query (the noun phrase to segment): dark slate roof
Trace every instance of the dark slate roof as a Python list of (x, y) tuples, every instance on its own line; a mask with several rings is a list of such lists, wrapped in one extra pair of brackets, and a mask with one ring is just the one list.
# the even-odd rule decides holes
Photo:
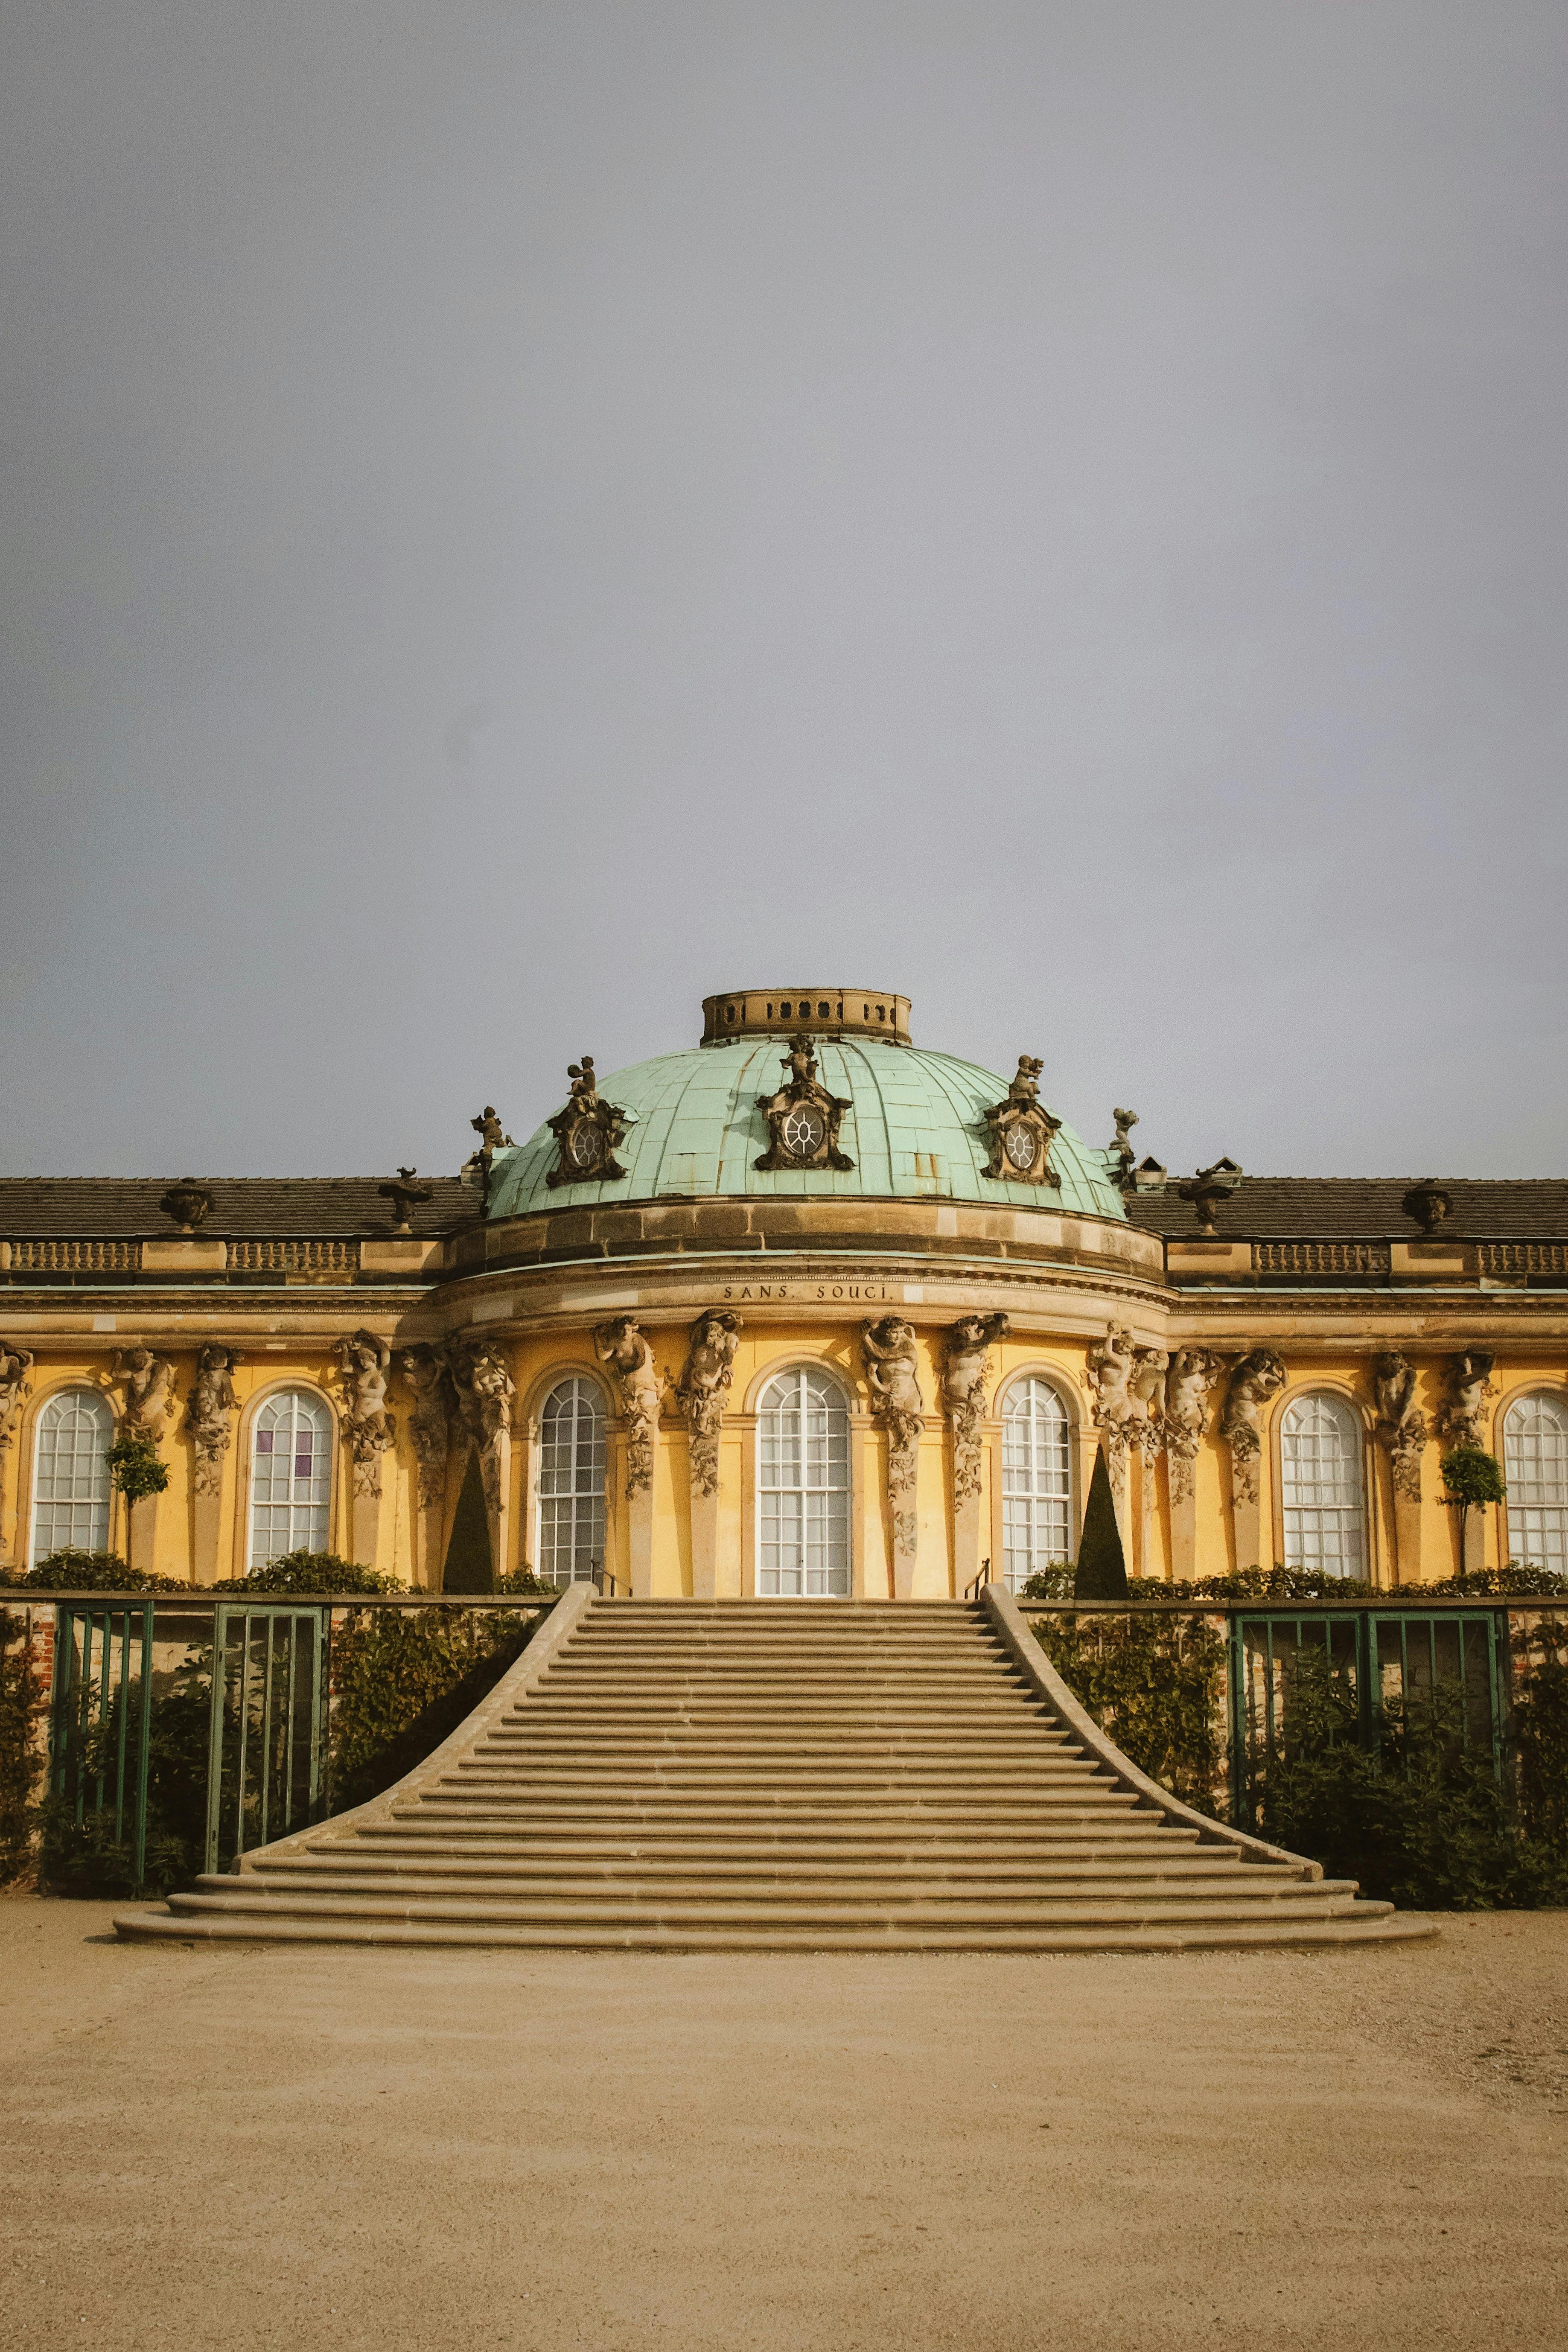
[[(1301, 1178), (1241, 1177), (1232, 1197), (1218, 1205), (1215, 1221), (1219, 1237), (1241, 1239), (1366, 1237), (1418, 1240), (1426, 1237), (1420, 1223), (1405, 1213), (1401, 1202), (1422, 1179)], [(1432, 1238), (1501, 1240), (1568, 1237), (1568, 1179), (1480, 1180), (1437, 1178), (1453, 1204)], [(1199, 1222), (1194, 1206), (1178, 1196), (1176, 1177), (1163, 1194), (1129, 1193), (1126, 1203), (1131, 1223), (1173, 1239), (1197, 1237)]]
[[(396, 1173), (383, 1177), (319, 1178), (195, 1178), (213, 1195), (211, 1211), (196, 1232), (214, 1238), (373, 1236), (392, 1231), (394, 1203), (379, 1196), (378, 1187)], [(26, 1178), (0, 1180), (0, 1237), (20, 1239), (61, 1236), (175, 1236), (179, 1225), (158, 1208), (160, 1198), (179, 1179)], [(478, 1184), (448, 1175), (429, 1180), (434, 1198), (414, 1209), (411, 1230), (416, 1234), (438, 1234), (478, 1220), (482, 1206)]]

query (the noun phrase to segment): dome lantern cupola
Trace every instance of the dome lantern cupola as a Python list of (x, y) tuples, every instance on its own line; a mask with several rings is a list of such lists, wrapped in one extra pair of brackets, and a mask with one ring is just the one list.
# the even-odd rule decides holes
[(837, 986), (731, 991), (703, 1000), (704, 1027), (703, 1046), (722, 1045), (745, 1037), (790, 1034), (798, 1032), (832, 1038), (868, 1037), (900, 1045), (910, 1045), (910, 999), (890, 991)]

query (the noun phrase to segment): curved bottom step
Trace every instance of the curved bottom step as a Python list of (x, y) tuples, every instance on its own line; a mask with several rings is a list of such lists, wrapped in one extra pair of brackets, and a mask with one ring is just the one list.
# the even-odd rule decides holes
[(127, 1939), (224, 1943), (341, 1945), (393, 1948), (446, 1948), (700, 1952), (1070, 1954), (1075, 1953), (1167, 1953), (1226, 1949), (1290, 1950), (1394, 1946), (1428, 1938), (1440, 1932), (1434, 1922), (1382, 1913), (1368, 1920), (1349, 1915), (1310, 1922), (1115, 1930), (929, 1930), (793, 1931), (778, 1925), (751, 1933), (727, 1928), (662, 1933), (656, 1927), (584, 1929), (433, 1925), (399, 1920), (309, 1921), (242, 1915), (180, 1916), (153, 1910), (117, 1915), (112, 1925)]

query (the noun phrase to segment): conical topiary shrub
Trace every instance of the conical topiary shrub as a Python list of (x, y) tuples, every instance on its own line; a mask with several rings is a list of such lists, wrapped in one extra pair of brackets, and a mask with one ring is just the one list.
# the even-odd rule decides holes
[(1104, 1447), (1098, 1448), (1089, 1494), (1074, 1583), (1074, 1597), (1078, 1600), (1125, 1600), (1129, 1596), (1123, 1544), (1114, 1508)]
[(495, 1588), (489, 1524), (478, 1451), (470, 1450), (455, 1512), (445, 1563), (442, 1590), (455, 1593), (491, 1593)]

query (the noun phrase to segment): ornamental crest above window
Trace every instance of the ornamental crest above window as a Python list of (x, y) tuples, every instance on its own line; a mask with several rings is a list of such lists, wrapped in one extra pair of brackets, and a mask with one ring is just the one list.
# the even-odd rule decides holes
[(838, 1146), (841, 1116), (851, 1107), (849, 1099), (837, 1097), (819, 1083), (809, 1035), (799, 1033), (792, 1038), (789, 1054), (783, 1058), (791, 1076), (773, 1096), (756, 1097), (757, 1107), (766, 1118), (770, 1132), (769, 1149), (752, 1163), (758, 1171), (831, 1169), (847, 1172), (856, 1164)]
[(1061, 1124), (1038, 1101), (1038, 1080), (1043, 1066), (1040, 1058), (1020, 1055), (1016, 1073), (1005, 1099), (983, 1113), (991, 1156), (983, 1172), (988, 1178), (1058, 1188), (1060, 1182), (1050, 1159), (1050, 1148)]
[(568, 1065), (571, 1090), (567, 1105), (546, 1123), (558, 1142), (556, 1165), (547, 1172), (546, 1184), (552, 1188), (575, 1183), (625, 1179), (627, 1171), (614, 1156), (633, 1120), (633, 1115), (602, 1099), (597, 1091), (593, 1056), (584, 1055), (581, 1062)]

